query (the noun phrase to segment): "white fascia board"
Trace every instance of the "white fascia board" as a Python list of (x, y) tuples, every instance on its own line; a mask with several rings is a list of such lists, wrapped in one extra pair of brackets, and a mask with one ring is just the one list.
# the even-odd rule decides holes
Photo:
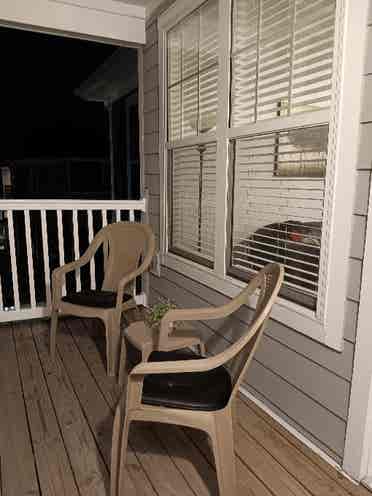
[[(116, 41), (120, 44), (145, 44), (145, 27), (144, 8), (141, 17), (126, 14), (131, 10), (125, 10), (127, 4), (105, 0), (99, 1), (100, 9), (93, 7), (98, 5), (98, 0), (93, 0), (93, 6), (86, 6), (87, 0), (76, 1), (60, 3), (53, 0), (33, 0), (29, 3), (22, 0), (0, 0), (0, 23), (38, 30), (46, 31), (58, 34), (58, 32), (80, 37), (88, 37)], [(110, 10), (113, 4), (118, 4), (115, 11)], [(136, 6), (129, 6), (134, 8), (133, 13), (138, 12)]]

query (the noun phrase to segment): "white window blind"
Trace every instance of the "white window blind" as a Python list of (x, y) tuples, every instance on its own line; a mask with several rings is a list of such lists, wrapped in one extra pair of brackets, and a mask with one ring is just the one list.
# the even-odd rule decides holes
[(336, 0), (234, 0), (233, 7), (231, 62), (231, 127), (237, 127), (261, 120), (329, 107), (331, 98), (332, 65), (334, 41)]
[(277, 132), (273, 132), (232, 140), (234, 176), (232, 213), (233, 219), (231, 238), (230, 273), (244, 280), (267, 263), (276, 262), (283, 264), (285, 268), (285, 287), (282, 294), (290, 299), (314, 309), (316, 304), (324, 202), (326, 164), (327, 156), (328, 126), (317, 126), (310, 128), (293, 129)]
[(218, 0), (209, 0), (198, 9), (170, 30), (167, 37), (168, 66), (167, 77), (168, 105), (168, 141), (174, 141), (189, 137), (197, 136), (201, 134), (215, 129), (217, 108), (218, 62)]
[(213, 266), (214, 257), (215, 205), (216, 183), (216, 143), (207, 144), (176, 148), (170, 151), (169, 164), (169, 183), (170, 239), (170, 251), (180, 255), (194, 260), (204, 265)]

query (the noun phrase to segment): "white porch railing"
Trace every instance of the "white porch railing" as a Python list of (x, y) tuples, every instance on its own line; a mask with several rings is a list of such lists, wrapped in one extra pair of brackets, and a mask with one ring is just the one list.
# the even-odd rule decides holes
[[(76, 259), (83, 253), (97, 232), (107, 224), (121, 220), (143, 221), (146, 214), (146, 199), (136, 201), (110, 200), (106, 201), (44, 200), (0, 200), (0, 322), (44, 317), (50, 315), (51, 293), (51, 274), (53, 269), (63, 264)], [(103, 255), (99, 249), (96, 255), (90, 264), (75, 272), (67, 275), (64, 290), (96, 289), (101, 284), (103, 276)], [(138, 294), (138, 301), (144, 300), (144, 294)]]

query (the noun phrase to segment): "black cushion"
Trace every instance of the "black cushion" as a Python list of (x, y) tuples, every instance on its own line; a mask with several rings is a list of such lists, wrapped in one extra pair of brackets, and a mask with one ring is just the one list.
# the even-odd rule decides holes
[[(80, 292), (70, 293), (63, 297), (61, 301), (77, 305), (92, 307), (107, 308), (112, 308), (116, 306), (116, 301), (117, 293), (112, 291), (90, 290), (86, 290)], [(123, 303), (131, 299), (132, 295), (124, 294), (123, 299)]]
[[(224, 408), (228, 404), (232, 389), (231, 379), (227, 370), (222, 366), (210, 371), (204, 372), (179, 373), (165, 374), (150, 374), (146, 376), (144, 380), (142, 402), (145, 404), (173, 408), (191, 410), (214, 411)], [(204, 358), (191, 352), (182, 350), (168, 352), (152, 352), (149, 358), (149, 362), (176, 361), (181, 360), (200, 359)]]

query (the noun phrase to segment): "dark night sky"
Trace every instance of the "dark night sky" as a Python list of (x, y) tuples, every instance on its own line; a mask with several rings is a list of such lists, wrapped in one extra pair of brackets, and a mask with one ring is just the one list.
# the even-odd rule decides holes
[(0, 28), (0, 43), (2, 55), (0, 79), (1, 100), (0, 123), (1, 128), (0, 149), (0, 160), (36, 157), (50, 157), (77, 156), (84, 157), (103, 156), (108, 154), (108, 135), (105, 111), (102, 103), (85, 102), (73, 95), (73, 90), (101, 64), (115, 50), (114, 46), (6, 28)]

